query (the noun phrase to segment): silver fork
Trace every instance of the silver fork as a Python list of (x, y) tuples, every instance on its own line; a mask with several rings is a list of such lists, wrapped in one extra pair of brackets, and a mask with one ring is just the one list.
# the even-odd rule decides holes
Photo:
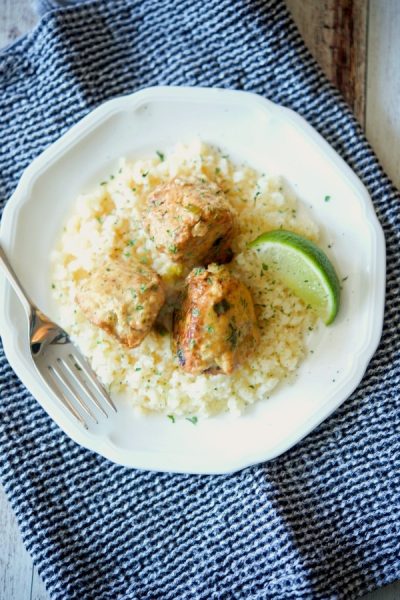
[[(8, 260), (4, 251), (0, 245), (0, 264), (23, 306), (28, 316), (29, 324), (29, 335), (31, 355), (36, 369), (46, 385), (61, 402), (64, 407), (88, 430), (87, 417), (98, 424), (99, 413), (108, 418), (109, 409), (117, 410), (107, 391), (98, 380), (96, 375), (86, 360), (71, 341), (67, 332), (52, 321), (37, 308), (24, 290)], [(80, 412), (76, 407), (80, 406)]]

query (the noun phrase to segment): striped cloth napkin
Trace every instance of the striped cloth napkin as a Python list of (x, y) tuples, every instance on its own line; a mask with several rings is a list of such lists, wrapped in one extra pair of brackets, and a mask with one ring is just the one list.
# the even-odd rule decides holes
[[(152, 473), (122, 468), (76, 445), (61, 432), (21, 384), (0, 350), (0, 478), (16, 514), (24, 540), (53, 599), (140, 599), (323, 599), (354, 598), (400, 577), (399, 490), (399, 280), (399, 194), (384, 175), (359, 126), (338, 93), (326, 81), (306, 49), (282, 2), (275, 0), (116, 0), (89, 3), (47, 12), (36, 30), (0, 54), (0, 201), (4, 204), (29, 162), (95, 106), (112, 97), (155, 84), (218, 86), (253, 91), (299, 112), (326, 138), (363, 180), (370, 193), (387, 239), (388, 263), (387, 301), (383, 339), (360, 386), (337, 412), (295, 448), (271, 462), (225, 476), (197, 476)], [(38, 1), (44, 8), (54, 7), (55, 1)]]

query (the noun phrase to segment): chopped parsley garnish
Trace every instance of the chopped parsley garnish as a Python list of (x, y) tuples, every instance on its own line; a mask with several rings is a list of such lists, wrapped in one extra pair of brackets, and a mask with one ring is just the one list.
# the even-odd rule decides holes
[(130, 288), (130, 291), (133, 299), (136, 299), (137, 298), (137, 294), (133, 288)]
[(207, 333), (213, 333), (215, 331), (213, 326), (210, 325), (206, 325), (204, 328)]
[(147, 290), (147, 286), (145, 284), (141, 284), (140, 287), (141, 292), (143, 292), (143, 293)]
[(203, 267), (199, 267), (194, 269), (194, 275), (198, 276), (199, 275), (204, 272), (205, 272), (205, 268)]
[(269, 268), (267, 264), (263, 263), (262, 264), (262, 269), (265, 271), (267, 271)]
[(325, 195), (324, 200), (325, 202), (329, 202), (331, 198), (331, 196), (329, 195)]
[(158, 335), (159, 334), (160, 336), (164, 336), (168, 334), (168, 330), (167, 329), (163, 324), (155, 322), (154, 329)]
[(238, 330), (235, 325), (231, 322), (229, 324), (229, 331), (228, 335), (227, 340), (230, 344), (232, 348), (232, 349), (236, 348), (238, 341)]
[(191, 312), (194, 317), (198, 317), (200, 314), (200, 313), (199, 309), (195, 307), (196, 308), (193, 308)]
[(136, 242), (136, 240), (132, 239), (128, 241), (128, 245), (130, 246), (134, 246)]
[(136, 367), (135, 370), (137, 372), (141, 371), (141, 368), (140, 367)]
[(219, 302), (215, 303), (213, 308), (216, 314), (219, 316), (226, 313), (231, 307), (230, 303), (225, 299), (223, 299)]
[(174, 415), (167, 415), (167, 418), (173, 423), (175, 423), (176, 420)]
[(176, 254), (178, 250), (176, 246), (174, 245), (170, 245), (168, 248), (168, 249), (171, 253)]
[(186, 421), (187, 420), (193, 424), (194, 425), (196, 425), (198, 421), (198, 418), (195, 416), (191, 416), (193, 417), (186, 417)]
[(157, 149), (156, 153), (158, 156), (161, 162), (163, 162), (165, 159), (165, 154), (158, 150)]
[(143, 178), (147, 176), (149, 172), (150, 171), (145, 171), (147, 172), (143, 172), (142, 175)]
[(144, 306), (143, 308), (143, 305), (136, 305), (135, 309), (137, 310), (135, 311), (139, 311), (143, 310)]
[(189, 203), (190, 204), (184, 205), (184, 208), (193, 214), (200, 216), (202, 213), (202, 209), (199, 207), (193, 204)]

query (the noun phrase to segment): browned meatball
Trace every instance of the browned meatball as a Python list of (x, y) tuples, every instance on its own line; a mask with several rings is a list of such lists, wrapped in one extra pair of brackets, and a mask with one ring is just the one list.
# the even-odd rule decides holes
[(169, 183), (158, 186), (148, 198), (148, 208), (145, 220), (147, 230), (154, 239), (158, 249), (167, 254), (174, 261), (191, 266), (213, 262), (225, 262), (231, 258), (230, 247), (234, 222), (234, 214), (222, 190), (213, 184), (187, 182), (179, 179), (175, 179)]
[(208, 269), (202, 268), (193, 269), (187, 280), (187, 291), (182, 307), (175, 315), (174, 330), (174, 341), (179, 363), (185, 371), (195, 374), (206, 372), (214, 374), (220, 372), (230, 374), (253, 350), (259, 339), (259, 333), (252, 298), (247, 287), (231, 274), (225, 266), (210, 265)]
[(81, 284), (76, 299), (85, 316), (93, 323), (118, 339), (121, 343), (129, 348), (137, 347), (149, 332), (165, 299), (164, 289), (161, 279), (157, 273), (137, 261), (110, 260), (90, 274)]

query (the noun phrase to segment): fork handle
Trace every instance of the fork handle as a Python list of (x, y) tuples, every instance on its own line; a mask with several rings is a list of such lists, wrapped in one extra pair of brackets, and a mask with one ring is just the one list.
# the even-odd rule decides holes
[(7, 278), (9, 282), (12, 286), (24, 308), (29, 317), (34, 311), (36, 307), (22, 286), (13, 269), (1, 245), (0, 246), (0, 265)]

